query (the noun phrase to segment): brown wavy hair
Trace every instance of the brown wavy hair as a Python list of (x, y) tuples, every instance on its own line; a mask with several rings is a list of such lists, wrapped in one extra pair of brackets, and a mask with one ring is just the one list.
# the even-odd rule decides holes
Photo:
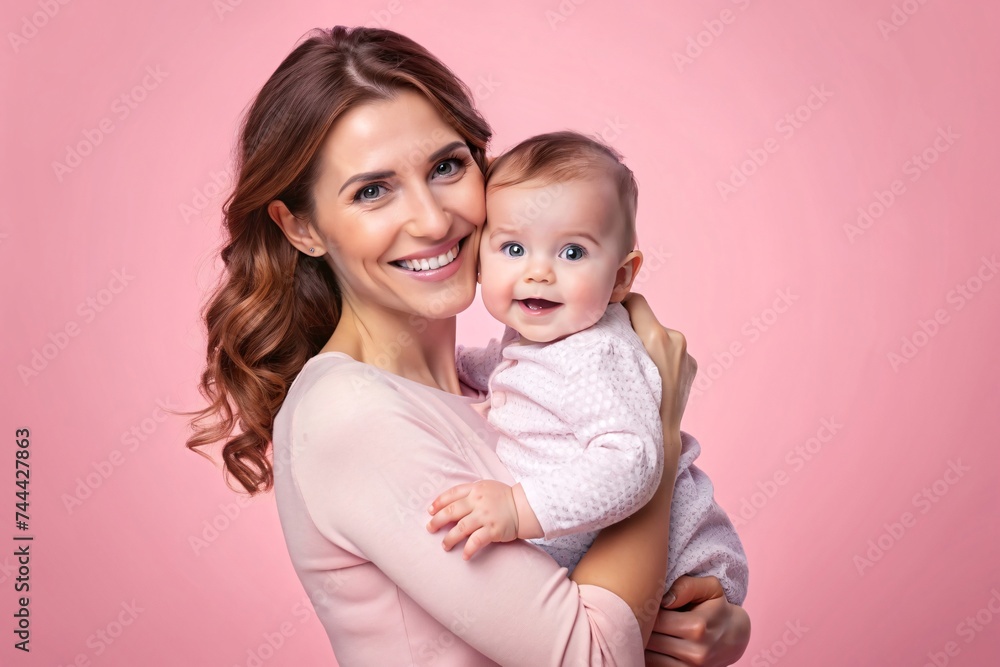
[(294, 248), (266, 211), (269, 202), (280, 199), (296, 217), (308, 221), (314, 213), (313, 193), (322, 145), (340, 115), (358, 105), (391, 98), (403, 89), (420, 91), (467, 143), (477, 164), (485, 173), (490, 127), (476, 110), (470, 90), (443, 63), (411, 39), (389, 30), (339, 27), (313, 30), (285, 59), (260, 90), (243, 118), (236, 154), (236, 186), (222, 208), (226, 239), (220, 253), (225, 270), (201, 311), (207, 330), (207, 360), (198, 388), (209, 404), (191, 420), (193, 435), (185, 442), (188, 448), (211, 459), (200, 448), (223, 441), (222, 456), (227, 484), (233, 478), (251, 495), (272, 489), (274, 475), (269, 453), (273, 422), (290, 386), (307, 360), (318, 352), (331, 336), (341, 313), (341, 300), (337, 280), (326, 258), (307, 256)]

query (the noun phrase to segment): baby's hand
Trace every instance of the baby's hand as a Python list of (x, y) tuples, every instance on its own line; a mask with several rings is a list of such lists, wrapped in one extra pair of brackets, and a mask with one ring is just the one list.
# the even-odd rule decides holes
[(429, 510), (433, 516), (426, 528), (433, 533), (449, 523), (457, 522), (443, 539), (444, 550), (449, 550), (464, 538), (468, 538), (463, 551), (463, 559), (467, 560), (483, 547), (492, 542), (507, 542), (517, 538), (517, 512), (511, 487), (501, 482), (490, 480), (481, 480), (477, 482), (458, 485), (444, 492), (434, 500)]

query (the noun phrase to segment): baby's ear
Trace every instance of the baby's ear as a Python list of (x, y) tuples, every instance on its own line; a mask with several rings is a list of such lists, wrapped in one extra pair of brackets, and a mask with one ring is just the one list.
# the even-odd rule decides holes
[(629, 292), (642, 264), (643, 258), (642, 253), (637, 250), (632, 250), (625, 258), (616, 273), (615, 282), (611, 296), (610, 303), (617, 303), (622, 301)]

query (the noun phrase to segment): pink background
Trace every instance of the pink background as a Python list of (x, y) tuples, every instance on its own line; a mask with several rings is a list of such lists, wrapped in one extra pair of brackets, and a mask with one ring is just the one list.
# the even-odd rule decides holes
[[(472, 88), (495, 132), (494, 153), (533, 133), (567, 127), (603, 135), (626, 156), (640, 182), (639, 239), (648, 261), (639, 285), (663, 320), (686, 333), (702, 370), (684, 427), (703, 442), (702, 465), (715, 480), (718, 500), (737, 521), (750, 558), (753, 636), (742, 665), (987, 665), (1000, 655), (1000, 568), (997, 479), (1000, 293), (997, 187), (998, 5), (984, 2), (686, 0), (682, 2), (433, 2), (422, 0), (275, 3), (199, 0), (159, 3), (12, 0), (4, 3), (2, 173), (6, 212), (1, 223), (5, 454), (0, 559), (0, 663), (22, 665), (301, 665), (333, 662), (328, 642), (289, 563), (271, 495), (239, 504), (215, 467), (183, 448), (187, 425), (159, 409), (200, 406), (195, 388), (204, 355), (198, 308), (217, 271), (220, 192), (241, 110), (309, 27), (379, 23), (413, 37), (449, 64)], [(15, 603), (13, 432), (31, 428), (31, 654), (12, 649)], [(460, 340), (475, 344), (500, 331), (478, 304), (461, 318)], [(873, 216), (856, 229), (859, 206)]]

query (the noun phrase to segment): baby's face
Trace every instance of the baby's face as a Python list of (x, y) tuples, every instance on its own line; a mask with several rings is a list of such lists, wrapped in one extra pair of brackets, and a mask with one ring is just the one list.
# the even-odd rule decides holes
[(484, 304), (493, 317), (518, 331), (527, 341), (550, 342), (590, 327), (602, 317), (610, 300), (617, 273), (626, 255), (622, 240), (625, 223), (615, 188), (608, 178), (595, 177), (549, 184), (533, 181), (489, 191), (487, 198), (487, 222), (482, 235), (480, 251), (480, 274)]

